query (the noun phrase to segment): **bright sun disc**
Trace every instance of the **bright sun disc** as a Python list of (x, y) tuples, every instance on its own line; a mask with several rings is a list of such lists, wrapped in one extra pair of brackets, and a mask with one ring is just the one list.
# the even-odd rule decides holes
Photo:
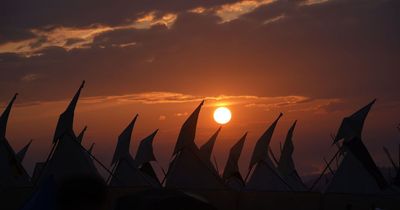
[(229, 122), (231, 119), (231, 112), (228, 108), (224, 107), (218, 107), (214, 112), (214, 119), (217, 123), (221, 124), (225, 124)]

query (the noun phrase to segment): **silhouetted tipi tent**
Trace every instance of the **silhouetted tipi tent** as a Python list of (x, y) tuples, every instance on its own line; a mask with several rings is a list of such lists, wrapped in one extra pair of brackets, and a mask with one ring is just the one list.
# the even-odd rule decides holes
[(32, 142), (32, 140), (30, 140), (28, 144), (25, 146), (19, 151), (18, 152), (16, 155), (18, 160), (21, 162), (23, 161), (28, 150)]
[(199, 148), (201, 157), (205, 159), (206, 160), (211, 160), (212, 153), (215, 143), (220, 131), (221, 131), (221, 126), (210, 138), (210, 139)]
[(32, 183), (37, 183), (37, 182), (39, 179), (43, 171), (41, 170), (43, 170), (45, 165), (46, 165), (45, 162), (37, 162), (35, 165), (32, 175), (31, 180)]
[(87, 129), (87, 126), (85, 126), (82, 130), (77, 137), (77, 141), (80, 143), (82, 143), (85, 133)]
[(16, 93), (0, 117), (0, 186), (3, 187), (26, 186), (29, 185), (29, 176), (22, 165), (21, 162), (16, 155), (13, 149), (10, 145), (6, 137), (7, 124), (10, 113), (14, 102), (16, 98), (17, 94)]
[(247, 131), (240, 139), (239, 141), (234, 144), (230, 150), (229, 155), (223, 174), (223, 179), (228, 186), (232, 188), (237, 190), (241, 190), (244, 186), (245, 182), (241, 174), (240, 174), (238, 162), (244, 145), (247, 134)]
[(22, 210), (53, 210), (57, 208), (56, 205), (57, 196), (56, 195), (57, 192), (55, 184), (54, 179), (51, 175), (44, 180), (42, 185), (33, 193), (31, 197), (24, 205), (21, 209)]
[(400, 188), (400, 169), (398, 169), (395, 177), (394, 178), (393, 183), (395, 186)]
[(307, 189), (297, 172), (292, 156), (294, 151), (293, 139), (293, 134), (297, 121), (295, 121), (289, 130), (282, 150), (278, 165), (278, 170), (287, 183), (290, 185), (293, 190), (298, 191), (303, 191)]
[(96, 143), (92, 143), (89, 149), (88, 150), (89, 153), (93, 155), (93, 151), (95, 144)]
[(130, 153), (130, 144), (132, 132), (138, 115), (137, 114), (130, 123), (119, 136), (115, 152), (112, 161), (112, 165), (114, 165), (113, 175), (110, 182), (110, 186), (138, 187), (154, 187), (158, 186), (158, 182), (146, 174), (142, 173), (139, 169), (139, 165), (133, 158)]
[(365, 120), (368, 115), (369, 112), (374, 103), (375, 103), (376, 99), (375, 99), (367, 105), (356, 112), (350, 116), (346, 117), (343, 119), (336, 136), (334, 140), (334, 144), (335, 143), (342, 139), (345, 141), (349, 140), (355, 137), (361, 138), (361, 136)]
[(381, 191), (387, 187), (387, 183), (383, 176), (374, 162), (365, 146), (361, 140), (361, 134), (364, 122), (372, 105), (374, 104), (375, 100), (349, 117), (344, 118), (334, 142), (344, 139), (342, 149), (344, 152), (344, 157), (340, 164), (340, 165), (333, 177), (325, 192), (346, 193), (357, 193), (374, 194)]
[(54, 151), (51, 155), (51, 157), (44, 167), (40, 179), (45, 178), (49, 176), (53, 176), (55, 181), (58, 182), (68, 178), (80, 176), (91, 176), (96, 177), (100, 176), (96, 168), (93, 163), (88, 157), (87, 151), (84, 149), (78, 141), (73, 130), (74, 112), (82, 89), (84, 85), (84, 81), (65, 111), (60, 115), (53, 140)]
[(158, 129), (152, 133), (141, 141), (138, 148), (135, 158), (136, 163), (139, 165), (139, 169), (150, 177), (155, 181), (161, 185), (161, 184), (156, 174), (152, 165), (151, 166), (151, 162), (156, 161), (157, 161), (154, 154), (153, 149), (153, 142), (154, 138), (158, 131)]
[[(208, 141), (203, 144), (199, 149), (199, 154), (200, 158), (202, 158), (204, 163), (208, 165), (210, 169), (214, 171), (215, 175), (216, 174), (220, 173), (217, 170), (217, 166), (212, 164), (212, 162), (211, 158), (213, 149), (218, 136), (221, 130), (221, 126), (220, 128), (218, 128), (216, 132), (210, 137)], [(216, 165), (216, 162), (215, 163)]]
[(255, 168), (249, 180), (246, 184), (245, 188), (246, 190), (265, 191), (287, 191), (291, 189), (281, 176), (277, 170), (268, 154), (269, 146), (274, 130), (278, 122), (282, 115), (281, 113), (278, 117), (259, 139), (256, 144), (252, 156), (249, 169), (251, 170), (255, 165)]
[(185, 122), (180, 131), (173, 155), (175, 155), (174, 159), (170, 165), (167, 173), (165, 186), (168, 188), (205, 189), (226, 189), (226, 187), (222, 180), (215, 171), (210, 160), (207, 160), (201, 157), (200, 151), (194, 142), (198, 116), (204, 102), (202, 102), (189, 117)]

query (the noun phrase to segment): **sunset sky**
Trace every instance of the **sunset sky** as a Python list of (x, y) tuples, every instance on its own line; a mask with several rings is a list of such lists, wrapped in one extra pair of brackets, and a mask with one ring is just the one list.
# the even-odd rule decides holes
[(389, 162), (383, 152), (382, 146), (388, 147), (393, 156), (397, 157), (400, 134), (396, 127), (400, 122), (400, 0), (249, 0), (245, 1), (223, 0), (120, 0), (116, 1), (96, 0), (25, 1), (3, 0), (0, 9), (0, 99), (3, 109), (15, 92), (19, 94), (9, 122), (7, 137), (14, 149), (18, 150), (30, 140), (34, 140), (24, 164), (31, 173), (34, 162), (44, 160), (49, 151), (58, 116), (65, 108), (82, 81), (87, 80), (75, 116), (75, 132), (79, 133), (86, 124), (88, 128), (83, 144), (88, 147), (92, 142), (96, 143), (94, 154), (109, 166), (117, 137), (137, 112), (139, 117), (134, 131), (131, 152), (135, 154), (138, 142), (156, 129), (160, 129), (154, 141), (156, 156), (163, 167), (167, 167), (180, 127), (186, 118), (202, 100), (207, 100), (200, 114), (196, 143), (200, 146), (220, 127), (213, 119), (213, 112), (219, 105), (227, 106), (232, 112), (232, 120), (223, 127), (214, 149), (220, 170), (224, 165), (230, 148), (245, 132), (249, 133), (240, 162), (244, 173), (248, 167), (250, 154), (258, 137), (280, 113), (284, 113), (272, 141), (272, 149), (279, 156), (279, 142), (283, 142), (288, 129), (295, 120), (299, 120), (294, 135), (295, 152), (294, 157), (300, 174), (305, 175), (318, 172), (323, 166), (323, 157), (329, 158), (335, 152), (330, 135), (336, 132), (343, 117), (351, 114), (374, 99), (378, 99), (366, 122), (363, 139), (379, 166), (388, 166)]

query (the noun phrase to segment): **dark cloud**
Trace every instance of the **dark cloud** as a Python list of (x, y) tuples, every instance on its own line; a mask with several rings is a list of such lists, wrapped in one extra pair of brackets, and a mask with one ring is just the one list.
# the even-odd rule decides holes
[(233, 0), (215, 0), (211, 1), (203, 0), (199, 1), (177, 0), (170, 1), (158, 0), (134, 0), (119, 0), (115, 1), (105, 0), (87, 0), (83, 1), (77, 0), (65, 0), (55, 1), (49, 0), (27, 1), (2, 0), (0, 11), (1, 16), (0, 21), (1, 29), (0, 34), (3, 34), (0, 40), (15, 40), (17, 35), (22, 36), (22, 34), (29, 34), (28, 30), (34, 28), (42, 28), (50, 26), (59, 25), (70, 27), (79, 27), (88, 26), (95, 24), (118, 25), (141, 16), (146, 12), (157, 11), (161, 13), (174, 12), (181, 12), (201, 6), (206, 7), (213, 7), (224, 3), (233, 2)]

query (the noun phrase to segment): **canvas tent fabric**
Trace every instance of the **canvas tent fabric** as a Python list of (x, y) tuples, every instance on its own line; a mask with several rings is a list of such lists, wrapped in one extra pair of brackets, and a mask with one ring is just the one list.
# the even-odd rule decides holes
[(42, 173), (42, 171), (44, 167), (47, 164), (44, 162), (37, 162), (35, 165), (32, 175), (31, 180), (32, 183), (37, 183)]
[(30, 146), (32, 142), (32, 140), (30, 140), (27, 145), (22, 148), (16, 155), (18, 160), (21, 162), (23, 161)]
[(367, 105), (356, 112), (350, 116), (344, 118), (340, 126), (336, 136), (334, 140), (334, 143), (338, 142), (339, 140), (344, 139), (346, 140), (351, 139), (355, 137), (361, 138), (361, 136), (365, 120), (371, 108), (374, 104), (376, 100), (377, 99), (375, 99)]
[(80, 143), (82, 143), (85, 133), (87, 129), (87, 126), (85, 126), (82, 130), (77, 137), (77, 141)]
[(116, 147), (111, 164), (114, 164), (120, 159), (130, 156), (130, 143), (133, 129), (136, 121), (138, 117), (138, 115), (136, 115), (133, 119), (120, 135), (118, 138), (117, 146)]
[(156, 182), (157, 182), (157, 187), (161, 187), (161, 182), (160, 182), (158, 177), (151, 163), (150, 162), (146, 162), (146, 163), (141, 164), (141, 166), (139, 166), (139, 170), (144, 174), (145, 174), (150, 177), (150, 178)]
[(279, 120), (282, 116), (282, 112), (278, 117), (263, 134), (259, 139), (256, 144), (252, 156), (250, 164), (250, 172), (254, 167), (254, 169), (245, 187), (246, 190), (259, 191), (289, 191), (290, 187), (279, 173), (268, 154), (269, 146), (273, 134), (276, 126)]
[(201, 158), (195, 148), (185, 148), (179, 152), (174, 160), (170, 165), (167, 175), (166, 180), (166, 188), (191, 189), (203, 189), (216, 190), (227, 189), (227, 188), (223, 181), (211, 166), (211, 162), (207, 163)]
[(0, 137), (5, 138), (6, 136), (7, 127), (9, 118), (11, 111), (11, 110), (16, 99), (18, 95), (17, 93), (16, 93), (8, 104), (0, 117)]
[(203, 104), (204, 104), (204, 101), (202, 101), (195, 110), (189, 117), (182, 126), (174, 149), (173, 155), (174, 155), (181, 150), (186, 147), (191, 147), (196, 144), (194, 142), (196, 131), (197, 121), (199, 113)]
[(276, 126), (279, 120), (282, 116), (283, 115), (281, 112), (280, 114), (277, 118), (271, 125), (263, 134), (259, 139), (256, 144), (253, 151), (249, 167), (249, 169), (253, 168), (255, 164), (266, 159), (269, 159), (268, 152), (270, 142)]
[(75, 109), (78, 102), (81, 91), (85, 83), (83, 82), (76, 93), (66, 109), (60, 116), (57, 125), (53, 141), (53, 146), (54, 150), (49, 159), (45, 164), (40, 174), (39, 181), (45, 179), (50, 176), (54, 177), (55, 182), (61, 182), (72, 177), (85, 176), (100, 177), (100, 176), (95, 166), (86, 151), (78, 140), (73, 131), (74, 115)]
[(54, 143), (64, 135), (69, 135), (75, 137), (75, 134), (73, 130), (74, 112), (82, 90), (84, 86), (85, 82), (84, 80), (81, 85), (66, 109), (60, 116), (58, 120), (53, 140), (53, 144)]
[(247, 131), (232, 147), (230, 150), (227, 162), (222, 176), (225, 182), (229, 186), (232, 188), (240, 190), (244, 185), (244, 180), (241, 174), (240, 174), (238, 162), (245, 142), (247, 134)]
[(21, 210), (52, 210), (56, 209), (56, 202), (57, 198), (56, 195), (56, 185), (53, 176), (49, 176), (43, 183), (33, 194), (29, 200), (25, 203)]
[[(140, 164), (137, 163), (130, 153), (130, 145), (132, 134), (133, 129), (138, 116), (137, 114), (119, 136), (115, 152), (113, 157), (112, 164), (114, 167), (113, 174), (109, 184), (110, 186), (141, 187), (160, 187), (158, 180), (142, 172), (139, 168)], [(147, 139), (146, 144), (151, 143), (152, 139)], [(143, 156), (143, 158), (147, 158), (149, 156)], [(150, 138), (154, 138), (154, 136), (150, 136)]]
[(204, 102), (204, 100), (194, 111), (185, 122), (181, 128), (175, 148), (173, 155), (174, 155), (174, 160), (170, 163), (166, 178), (165, 186), (168, 188), (201, 189), (226, 189), (226, 186), (223, 181), (215, 170), (209, 159), (205, 159), (201, 157), (200, 151), (194, 142), (194, 137), (195, 137), (197, 121), (200, 110)]
[(344, 157), (330, 184), (327, 187), (326, 192), (357, 193), (373, 194), (381, 191), (387, 188), (388, 186), (387, 182), (376, 165), (361, 139), (364, 123), (372, 106), (376, 100), (374, 100), (350, 116), (343, 119), (342, 123), (340, 127), (334, 142), (337, 142), (344, 139), (344, 141), (340, 150)]
[(282, 149), (281, 155), (279, 160), (277, 169), (285, 180), (291, 187), (293, 190), (298, 191), (303, 191), (307, 189), (297, 172), (292, 156), (294, 151), (293, 139), (293, 135), (295, 127), (296, 127), (297, 121), (295, 121), (288, 131), (284, 145)]
[(370, 175), (374, 177), (374, 179), (378, 185), (382, 190), (388, 187), (388, 183), (375, 163), (367, 149), (361, 140), (361, 139), (356, 137), (349, 141), (344, 143), (344, 146), (360, 161), (364, 168)]
[(72, 136), (65, 135), (60, 139), (58, 141), (55, 150), (47, 164), (46, 164), (42, 175), (43, 177), (54, 176), (55, 182), (61, 182), (72, 177), (83, 176), (87, 176), (100, 177), (96, 167), (95, 166), (87, 153), (76, 139)]
[(22, 165), (20, 160), (13, 149), (10, 145), (6, 137), (6, 133), (8, 121), (13, 104), (16, 99), (17, 95), (16, 93), (9, 103), (0, 117), (0, 172), (1, 170), (0, 177), (0, 187), (13, 187), (28, 186), (30, 185), (29, 180), (30, 178), (26, 171)]
[(199, 148), (200, 152), (200, 155), (206, 160), (211, 160), (211, 157), (214, 146), (218, 136), (221, 130), (221, 126), (210, 138), (208, 141)]
[(152, 133), (148, 136), (143, 139), (140, 143), (135, 157), (135, 160), (138, 165), (141, 172), (149, 176), (158, 183), (160, 184), (160, 182), (157, 176), (151, 163), (153, 161), (157, 161), (154, 154), (153, 147), (153, 141), (158, 131), (158, 129)]
[(345, 153), (344, 158), (339, 166), (330, 182), (325, 190), (325, 193), (343, 193), (366, 194), (375, 194), (381, 192), (380, 188), (378, 184), (374, 178), (364, 167), (360, 160), (358, 160), (354, 154), (350, 151)]
[(126, 156), (123, 158), (119, 159), (117, 163), (110, 182), (109, 185), (115, 187), (129, 187), (146, 188), (159, 187), (158, 181), (140, 171), (137, 164), (131, 156)]
[(290, 187), (276, 169), (272, 163), (273, 162), (262, 161), (258, 163), (257, 164), (249, 180), (246, 184), (245, 189), (249, 191), (267, 191), (271, 192), (278, 191), (289, 191), (293, 190)]
[(158, 131), (158, 129), (142, 140), (139, 145), (135, 158), (137, 164), (141, 165), (152, 161), (156, 161), (156, 159), (153, 150), (153, 142), (154, 138)]
[(88, 150), (89, 153), (92, 154), (93, 154), (93, 148), (94, 150), (95, 143), (92, 143), (89, 149)]

